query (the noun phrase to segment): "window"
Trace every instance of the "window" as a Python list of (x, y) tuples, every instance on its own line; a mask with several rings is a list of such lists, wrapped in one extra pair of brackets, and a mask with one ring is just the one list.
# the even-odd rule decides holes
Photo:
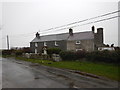
[(57, 41), (55, 41), (55, 46), (58, 46)]
[(35, 43), (35, 47), (38, 47), (38, 43)]
[(76, 49), (76, 51), (82, 51), (84, 49)]
[(35, 49), (35, 54), (37, 54), (37, 49)]
[(81, 41), (76, 41), (76, 44), (81, 44)]
[(48, 43), (44, 42), (44, 46), (47, 46), (47, 44)]

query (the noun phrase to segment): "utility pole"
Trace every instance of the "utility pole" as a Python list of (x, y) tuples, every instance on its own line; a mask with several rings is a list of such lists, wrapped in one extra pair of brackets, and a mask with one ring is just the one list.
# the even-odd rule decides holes
[[(118, 25), (118, 45), (120, 48), (120, 25)], [(118, 10), (120, 10), (120, 0), (118, 3)], [(118, 23), (120, 23), (120, 17), (118, 17)], [(120, 12), (118, 12), (118, 16), (120, 16)]]
[(7, 45), (9, 51), (9, 38), (7, 34)]

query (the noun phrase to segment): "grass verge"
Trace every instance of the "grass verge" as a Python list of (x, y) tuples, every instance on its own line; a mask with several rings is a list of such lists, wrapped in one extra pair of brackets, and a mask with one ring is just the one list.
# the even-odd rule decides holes
[(31, 59), (24, 58), (20, 57), (16, 57), (16, 59), (18, 59), (31, 62), (34, 63), (38, 63), (40, 64), (54, 67), (61, 68), (76, 70), (78, 70), (84, 72), (90, 73), (104, 77), (106, 77), (110, 79), (120, 81), (119, 74), (119, 66), (117, 65), (105, 63), (96, 63), (85, 61), (65, 61), (55, 62), (48, 60)]

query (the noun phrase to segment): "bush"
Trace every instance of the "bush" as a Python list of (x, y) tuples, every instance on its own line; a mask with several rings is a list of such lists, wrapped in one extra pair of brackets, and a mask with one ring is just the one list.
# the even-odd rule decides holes
[(86, 51), (78, 51), (76, 52), (75, 53), (76, 59), (78, 59), (85, 58), (87, 53)]
[(114, 63), (119, 63), (119, 61), (118, 61), (120, 58), (120, 51), (110, 51), (104, 50), (106, 51), (97, 51), (91, 52), (86, 55), (87, 60), (97, 62), (101, 62)]
[(23, 53), (23, 51), (21, 50), (16, 50), (15, 53), (16, 56), (21, 56)]
[(57, 48), (49, 48), (48, 47), (47, 52), (50, 56), (53, 54), (59, 54), (61, 51), (61, 49)]
[(29, 47), (24, 47), (21, 49), (23, 53), (31, 53), (31, 51)]
[(11, 55), (12, 51), (11, 53), (11, 50), (2, 50), (2, 55)]
[(75, 52), (71, 51), (64, 51), (60, 52), (60, 57), (61, 55), (62, 60), (80, 60), (82, 58), (86, 58), (86, 60), (94, 62), (98, 62), (113, 63), (120, 63), (119, 59), (120, 61), (120, 50), (114, 51), (110, 51), (106, 50), (104, 51), (95, 51), (91, 52), (79, 51)]
[(71, 51), (63, 51), (59, 53), (61, 54), (60, 55), (63, 61), (64, 60), (79, 60), (79, 59), (87, 57), (86, 56), (86, 52), (84, 51), (79, 51), (75, 52)]
[(61, 50), (60, 55), (63, 61), (64, 60), (76, 60), (76, 57), (75, 52), (71, 51), (62, 51)]
[(10, 48), (12, 49), (8, 50), (2, 50), (2, 55), (14, 55), (19, 56), (17, 55), (22, 55), (22, 53), (30, 53), (31, 51), (29, 47), (23, 47), (25, 48), (21, 48), (17, 50), (17, 49)]

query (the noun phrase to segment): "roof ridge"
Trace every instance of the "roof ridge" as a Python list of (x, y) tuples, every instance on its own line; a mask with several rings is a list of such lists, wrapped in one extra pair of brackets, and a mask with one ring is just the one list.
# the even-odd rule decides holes
[[(52, 34), (46, 35), (41, 36), (41, 37), (46, 36), (58, 35), (69, 34), (68, 32), (66, 33)], [(91, 32), (93, 31), (83, 31), (81, 32), (76, 32), (72, 34), (81, 33)]]
[[(71, 37), (70, 38), (69, 33), (66, 33), (54, 34), (41, 36), (40, 39), (37, 39), (36, 37), (30, 42), (35, 42), (46, 41), (59, 40), (71, 40), (84, 39), (92, 39), (94, 36), (92, 32), (93, 31), (84, 31), (82, 32), (75, 32), (73, 35), (73, 37)], [(83, 34), (83, 35), (82, 36), (82, 34)]]

